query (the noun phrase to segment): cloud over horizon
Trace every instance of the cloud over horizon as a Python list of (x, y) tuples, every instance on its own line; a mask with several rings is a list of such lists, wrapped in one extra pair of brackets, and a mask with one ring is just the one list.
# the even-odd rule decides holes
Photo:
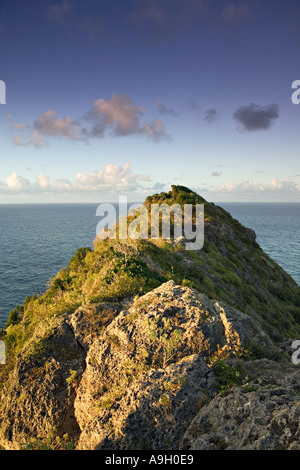
[(293, 181), (289, 178), (282, 180), (277, 179), (279, 178), (273, 178), (270, 183), (267, 184), (261, 183), (255, 180), (250, 182), (248, 181), (244, 181), (240, 183), (235, 183), (230, 181), (218, 187), (217, 192), (222, 193), (245, 193), (249, 194), (258, 193), (295, 193), (300, 194), (300, 184)]
[(55, 192), (59, 193), (74, 192), (94, 192), (111, 190), (116, 191), (135, 191), (142, 188), (142, 182), (148, 182), (150, 179), (148, 175), (138, 175), (132, 172), (131, 165), (128, 161), (122, 166), (115, 164), (106, 164), (103, 171), (95, 170), (86, 174), (78, 172), (74, 180), (64, 177), (51, 181), (49, 177), (41, 173), (35, 176), (35, 181), (30, 181), (29, 179), (17, 174), (14, 170), (4, 181), (0, 179), (0, 193), (13, 193), (17, 194), (26, 193), (51, 193)]
[[(64, 176), (57, 179), (51, 180), (50, 177), (41, 173), (37, 174), (33, 180), (26, 178), (14, 171), (4, 180), (0, 180), (0, 194), (39, 194), (62, 193), (66, 194), (87, 193), (94, 193), (107, 191), (132, 192), (139, 192), (146, 193), (153, 190), (158, 191), (164, 190), (169, 185), (156, 182), (149, 186), (150, 178), (147, 174), (137, 174), (133, 172), (130, 163), (126, 162), (123, 166), (111, 163), (105, 165), (103, 170), (94, 170), (88, 173), (77, 172), (74, 179)], [(245, 195), (253, 195), (278, 196), (286, 194), (295, 195), (300, 195), (300, 184), (289, 178), (282, 179), (274, 178), (268, 183), (262, 183), (256, 180), (250, 181), (243, 181), (239, 183), (229, 181), (217, 187), (206, 188), (202, 187), (200, 193), (203, 192), (213, 195), (226, 195), (233, 194), (242, 196)], [(210, 175), (217, 178), (223, 173), (214, 172)]]

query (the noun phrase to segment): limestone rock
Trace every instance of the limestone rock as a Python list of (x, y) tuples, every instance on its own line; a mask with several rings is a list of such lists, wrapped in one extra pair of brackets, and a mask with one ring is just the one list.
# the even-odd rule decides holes
[(299, 394), (300, 384), (299, 371), (294, 368), (277, 364), (271, 361), (261, 360), (250, 366), (260, 372), (260, 385), (257, 390), (248, 389), (234, 388), (225, 396), (218, 396), (205, 406), (201, 410), (188, 428), (182, 441), (180, 448), (186, 450), (300, 450), (300, 434), (299, 423), (300, 409)]
[[(210, 299), (194, 289), (177, 285), (172, 280), (131, 302), (124, 311), (109, 311), (107, 325), (91, 315), (88, 307), (81, 307), (71, 315), (66, 313), (56, 318), (49, 327), (48, 336), (44, 331), (43, 338), (33, 337), (30, 354), (27, 350), (21, 352), (14, 369), (3, 391), (1, 416), (2, 428), (0, 445), (7, 449), (18, 449), (31, 435), (44, 440), (55, 428), (59, 434), (67, 433), (78, 449), (132, 449), (223, 448), (269, 448), (281, 446), (296, 448), (298, 435), (296, 425), (299, 407), (297, 397), (286, 392), (296, 378), (293, 370), (288, 372), (286, 382), (282, 378), (282, 372), (271, 358), (279, 352), (270, 339), (252, 317), (219, 302)], [(218, 395), (218, 377), (211, 365), (220, 358), (234, 367), (240, 360), (248, 375), (258, 378), (251, 368), (255, 361), (246, 361), (247, 356), (258, 350), (263, 359), (255, 364), (263, 370), (258, 374), (265, 379), (265, 388), (245, 393), (245, 388), (237, 387), (226, 396)], [(276, 380), (282, 382), (278, 390), (266, 388), (274, 376), (274, 366), (277, 372)], [(108, 306), (98, 305), (99, 312), (108, 311)]]
[(66, 316), (62, 316), (53, 326), (46, 342), (42, 342), (37, 337), (31, 346), (37, 350), (34, 355), (29, 355), (26, 351), (19, 355), (14, 369), (2, 392), (1, 402), (2, 406), (0, 414), (1, 423), (0, 444), (6, 449), (20, 449), (21, 445), (26, 442), (30, 436), (41, 437), (50, 436), (54, 430), (61, 435), (68, 433), (71, 439), (78, 434), (78, 425), (74, 415), (74, 409), (73, 404), (75, 396), (74, 384), (69, 379), (73, 371), (74, 380), (80, 378), (85, 366), (83, 350), (74, 337), (71, 330), (66, 321)]

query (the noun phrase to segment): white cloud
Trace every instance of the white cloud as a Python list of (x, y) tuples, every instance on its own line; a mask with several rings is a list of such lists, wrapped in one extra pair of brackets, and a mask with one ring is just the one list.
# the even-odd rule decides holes
[(258, 193), (300, 193), (300, 184), (293, 181), (289, 178), (282, 180), (277, 179), (279, 178), (273, 178), (270, 183), (266, 184), (261, 183), (255, 180), (250, 182), (248, 181), (244, 181), (240, 183), (235, 183), (230, 181), (218, 187), (217, 192), (220, 193), (245, 193), (249, 194)]
[[(26, 190), (30, 187), (30, 183), (28, 179), (26, 179), (19, 175), (15, 172), (12, 173), (12, 174), (7, 177), (5, 181), (7, 189), (10, 190), (14, 191), (18, 191), (26, 189)], [(5, 183), (4, 186), (5, 188)]]
[[(89, 139), (96, 138), (103, 138), (107, 135), (117, 137), (121, 137), (133, 135), (146, 137), (155, 142), (159, 142), (165, 140), (171, 140), (166, 131), (163, 122), (159, 119), (142, 123), (140, 120), (146, 111), (144, 107), (135, 105), (128, 95), (120, 94), (113, 94), (109, 100), (99, 99), (94, 102), (92, 108), (86, 112), (84, 116), (81, 120), (85, 126), (78, 121), (80, 120), (74, 120), (67, 116), (60, 118), (54, 110), (48, 110), (42, 113), (37, 117), (32, 126), (22, 123), (15, 123), (11, 125), (14, 130), (18, 130), (18, 134), (13, 137), (14, 144), (18, 146), (33, 146), (37, 149), (49, 144), (48, 137), (57, 138), (64, 138), (71, 141), (83, 141), (88, 142)], [(13, 119), (10, 115), (9, 119)]]
[(107, 130), (111, 130), (114, 135), (121, 136), (129, 135), (137, 132), (139, 125), (139, 116), (145, 114), (145, 108), (140, 106), (136, 106), (127, 95), (119, 94), (113, 94), (110, 100), (99, 99), (95, 101), (92, 109), (88, 113), (94, 124), (92, 131), (92, 135), (96, 137), (103, 137)]
[(142, 188), (141, 182), (150, 181), (149, 175), (138, 175), (132, 172), (131, 165), (127, 162), (122, 166), (114, 164), (107, 164), (102, 171), (96, 170), (86, 174), (78, 172), (74, 180), (64, 177), (51, 181), (49, 177), (41, 173), (36, 176), (35, 181), (31, 181), (14, 172), (7, 177), (5, 181), (0, 181), (0, 192), (5, 193), (17, 192), (20, 193), (61, 192), (81, 192), (115, 191), (134, 191)]
[(72, 120), (70, 117), (66, 116), (62, 119), (56, 116), (56, 112), (52, 110), (49, 110), (39, 115), (33, 125), (34, 129), (38, 132), (43, 135), (62, 137), (66, 137), (71, 140), (76, 140), (81, 138), (82, 126), (78, 123)]
[(13, 143), (18, 146), (25, 146), (29, 144), (25, 142), (24, 141), (24, 137), (21, 135), (19, 135), (13, 138)]
[[(32, 146), (38, 149), (43, 147), (49, 145), (47, 138), (48, 137), (66, 138), (72, 141), (79, 140), (83, 140), (86, 138), (82, 127), (78, 122), (74, 121), (68, 116), (61, 118), (57, 116), (55, 110), (48, 110), (45, 112), (40, 114), (31, 126), (25, 123), (20, 123), (14, 122), (12, 125), (13, 130), (17, 130), (19, 133), (13, 137), (13, 143), (17, 146)], [(12, 119), (11, 115), (8, 119)]]
[(44, 176), (41, 172), (40, 174), (38, 174), (37, 178), (36, 178), (38, 186), (41, 188), (45, 189), (49, 187), (49, 183), (50, 179), (48, 176)]
[(86, 190), (90, 191), (103, 190), (135, 190), (140, 185), (137, 181), (138, 175), (132, 173), (130, 163), (124, 163), (124, 168), (115, 164), (106, 164), (103, 171), (94, 171), (87, 174), (77, 173), (75, 182), (73, 182), (73, 188), (76, 190)]
[(140, 130), (141, 134), (146, 136), (155, 142), (159, 142), (164, 140), (169, 141), (171, 140), (171, 137), (166, 133), (164, 124), (163, 123), (159, 118), (155, 118), (152, 122), (143, 124), (143, 125)]
[(32, 130), (32, 131), (26, 134), (25, 136), (20, 134), (14, 137), (13, 139), (13, 143), (17, 146), (22, 146), (24, 147), (29, 146), (33, 146), (38, 149), (40, 148), (48, 145), (48, 143), (44, 136), (39, 133), (38, 131), (34, 130)]
[(22, 123), (20, 123), (14, 122), (12, 126), (15, 129), (23, 129), (27, 127), (27, 124), (25, 123), (20, 122)]
[(157, 118), (150, 122), (141, 123), (140, 119), (145, 113), (145, 108), (141, 106), (136, 106), (128, 96), (123, 94), (113, 94), (109, 100), (100, 99), (94, 102), (94, 106), (88, 113), (88, 119), (92, 121), (93, 126), (90, 132), (90, 136), (103, 138), (107, 132), (114, 136), (119, 136), (140, 135), (148, 137), (152, 141), (157, 142), (170, 139), (165, 130), (165, 126), (161, 120)]

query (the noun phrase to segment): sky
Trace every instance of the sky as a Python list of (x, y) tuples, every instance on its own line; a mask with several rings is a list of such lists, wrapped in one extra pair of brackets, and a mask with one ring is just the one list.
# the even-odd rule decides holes
[(117, 202), (120, 195), (126, 195), (129, 201), (140, 202), (149, 194), (170, 190), (172, 183), (187, 186), (211, 202), (300, 202), (300, 177), (299, 152), (300, 106), (295, 82), (300, 79), (299, 57), (300, 41), (300, 6), (298, 0), (250, 0), (85, 0), (0, 0), (0, 203)]

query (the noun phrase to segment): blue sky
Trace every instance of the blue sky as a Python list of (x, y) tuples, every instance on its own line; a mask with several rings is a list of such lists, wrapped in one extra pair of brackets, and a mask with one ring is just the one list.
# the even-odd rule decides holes
[(6, 83), (6, 104), (0, 104), (0, 139), (1, 144), (0, 203), (41, 202), (90, 202), (117, 201), (119, 195), (127, 194), (129, 201), (142, 201), (148, 194), (169, 189), (171, 184), (182, 184), (195, 190), (209, 201), (300, 201), (299, 135), (300, 107), (292, 103), (292, 81), (299, 79), (300, 7), (297, 1), (273, 0), (272, 5), (264, 0), (122, 0), (99, 1), (55, 0), (1, 0), (0, 5), (0, 79)]

